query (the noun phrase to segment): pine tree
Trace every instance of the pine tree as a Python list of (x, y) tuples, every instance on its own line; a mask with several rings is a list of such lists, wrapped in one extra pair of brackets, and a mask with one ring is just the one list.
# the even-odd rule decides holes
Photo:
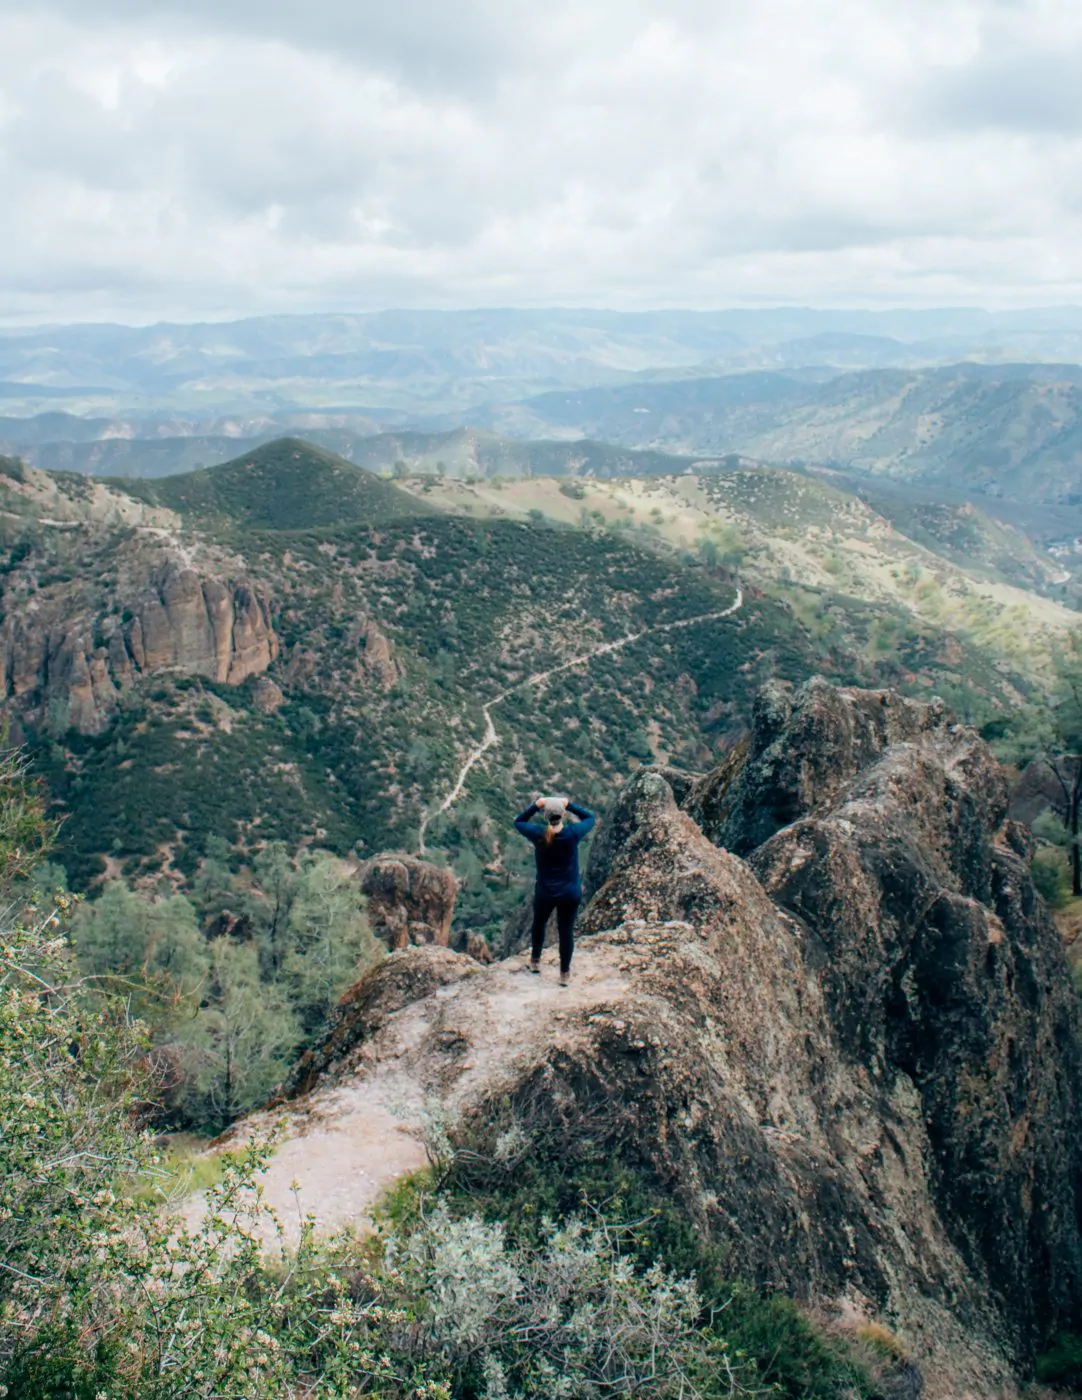
[(178, 1027), (172, 1042), (178, 1057), (182, 1079), (176, 1097), (194, 1121), (221, 1128), (242, 1113), (260, 1105), (284, 1077), (302, 1040), (302, 1028), (283, 988), (261, 981), (257, 949), (251, 944), (236, 944), (222, 937), (211, 944), (211, 965), (206, 1003), (194, 1019)]
[(208, 970), (209, 959), (192, 904), (182, 894), (145, 898), (130, 890), (121, 880), (110, 881), (96, 900), (80, 906), (75, 917), (72, 938), (80, 966), (85, 973), (127, 1000), (134, 1015), (156, 1032), (170, 1025), (187, 1009), (194, 1009)]

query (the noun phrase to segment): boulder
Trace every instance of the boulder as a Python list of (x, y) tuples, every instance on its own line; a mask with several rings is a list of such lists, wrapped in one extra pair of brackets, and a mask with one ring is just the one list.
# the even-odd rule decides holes
[(491, 964), (494, 960), (493, 952), (486, 938), (472, 929), (464, 929), (453, 932), (451, 940), (451, 945), (455, 951), (465, 954), (476, 961), (485, 965)]
[(266, 675), (261, 675), (255, 681), (252, 692), (253, 703), (260, 712), (268, 715), (276, 713), (285, 703), (285, 695), (279, 686)]
[(389, 853), (377, 856), (363, 863), (359, 872), (361, 887), (366, 897), (368, 918), (374, 934), (394, 950), (425, 943), (448, 948), (458, 886), (453, 871), (411, 856)]

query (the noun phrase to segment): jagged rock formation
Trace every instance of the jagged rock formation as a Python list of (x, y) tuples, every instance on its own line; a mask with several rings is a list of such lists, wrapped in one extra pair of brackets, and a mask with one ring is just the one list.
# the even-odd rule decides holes
[(491, 964), (495, 959), (491, 948), (486, 938), (472, 929), (457, 930), (452, 937), (451, 945), (456, 952), (464, 953), (478, 962), (487, 965)]
[[(762, 943), (771, 921), (745, 917), (737, 943), (742, 964), (726, 975), (726, 1002), (742, 1006), (748, 1035), (740, 1061), (742, 1079), (760, 1056), (750, 1049), (768, 1026), (771, 1046), (748, 1095), (764, 1122), (799, 1141), (800, 1168), (786, 1164), (790, 1188), (774, 1194), (774, 1230), (786, 1216), (780, 1204), (789, 1194), (793, 1224), (800, 1216), (793, 1178), (821, 1199), (824, 1188), (835, 1194), (853, 1238), (840, 1259), (823, 1214), (811, 1219), (811, 1253), (800, 1266), (879, 1297), (902, 1293), (896, 1269), (914, 1273), (904, 1291), (949, 1300), (955, 1316), (1027, 1353), (1051, 1318), (1071, 1318), (1082, 1301), (1082, 1155), (1075, 1137), (1082, 1085), (1078, 1011), (1058, 935), (1029, 878), (1030, 837), (1007, 817), (1008, 790), (999, 764), (974, 734), (953, 724), (941, 706), (910, 703), (886, 692), (841, 691), (815, 680), (797, 692), (773, 686), (759, 699), (748, 753), (735, 772), (722, 770), (685, 789), (684, 802), (734, 849), (741, 851), (790, 932), (790, 948)], [(601, 885), (585, 927), (602, 928), (632, 912), (644, 917), (693, 917), (703, 898), (692, 890), (704, 869), (700, 835), (689, 831), (661, 774), (646, 771), (624, 793), (595, 860), (594, 881)], [(762, 1006), (762, 985), (789, 967), (792, 984), (784, 1024), (791, 1051), (778, 1060), (778, 1008)], [(757, 1273), (787, 1254), (781, 1237), (748, 1265)], [(906, 1201), (928, 1217), (907, 1219), (897, 1189), (904, 1184)], [(741, 1220), (739, 1249), (750, 1245), (746, 1218)]]
[(91, 608), (85, 599), (34, 591), (22, 599), (5, 596), (5, 616), (0, 629), (0, 697), (12, 697), (19, 712), (40, 720), (54, 703), (66, 707), (66, 719), (82, 733), (98, 733), (107, 725), (121, 694), (140, 677), (167, 672), (200, 676), (233, 685), (265, 671), (279, 653), (267, 591), (245, 577), (227, 578), (207, 577), (172, 559), (154, 567), (144, 586), (121, 597), (102, 595)]
[[(333, 1038), (296, 1078), (295, 1126), (267, 1178), (269, 1198), (286, 1201), (291, 1180), (326, 1223), (363, 1211), (379, 1187), (334, 1183), (375, 1131), (401, 1170), (427, 1102), (435, 1095), (479, 1125), (510, 1110), (564, 1168), (582, 1151), (621, 1159), (646, 1173), (727, 1256), (733, 1273), (821, 1304), (888, 1320), (925, 1371), (928, 1397), (998, 1396), (1056, 1326), (1077, 1323), (1082, 1297), (1082, 1148), (1075, 1129), (1082, 1095), (1082, 1044), (1078, 1008), (1056, 931), (1029, 880), (1027, 833), (1007, 820), (1004, 776), (987, 747), (939, 708), (815, 682), (796, 692), (773, 688), (763, 697), (747, 749), (703, 781), (642, 769), (624, 791), (597, 840), (572, 989), (527, 975), (522, 957), (487, 968), (439, 947), (396, 952), (343, 1005)], [(719, 848), (677, 798), (684, 803), (747, 855)]]
[(373, 619), (366, 619), (361, 640), (362, 649), (361, 662), (366, 671), (371, 674), (385, 691), (392, 689), (398, 677), (398, 669), (394, 660), (390, 643), (385, 635)]
[(911, 705), (889, 691), (838, 690), (816, 677), (795, 694), (785, 683), (767, 684), (755, 699), (748, 745), (754, 761), (743, 763), (747, 747), (702, 780), (692, 783), (680, 800), (714, 842), (744, 856), (779, 829), (815, 807), (826, 804), (858, 773), (871, 764), (891, 744), (912, 743), (942, 727), (946, 710), (938, 703)]
[(449, 946), (451, 926), (458, 889), (457, 881), (450, 870), (413, 857), (399, 854), (383, 854), (362, 864), (358, 877), (367, 900), (367, 913), (373, 932), (393, 950), (413, 945), (431, 944), (445, 948)]

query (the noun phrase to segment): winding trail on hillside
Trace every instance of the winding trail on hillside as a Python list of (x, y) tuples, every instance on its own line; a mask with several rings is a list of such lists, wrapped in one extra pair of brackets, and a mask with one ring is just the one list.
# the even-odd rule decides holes
[(643, 639), (730, 617), (741, 609), (745, 600), (742, 588), (738, 584), (734, 602), (724, 609), (656, 625), (597, 646), (588, 652), (525, 678), (481, 705), (486, 728), (482, 739), (469, 753), (459, 770), (451, 790), (434, 810), (425, 809), (421, 816), (418, 841), (418, 856), (426, 855), (425, 836), (430, 823), (450, 810), (461, 796), (469, 773), (487, 752), (499, 742), (499, 734), (491, 713), (492, 709), (518, 690), (543, 683), (555, 675), (579, 666), (587, 665), (597, 657), (615, 652)]

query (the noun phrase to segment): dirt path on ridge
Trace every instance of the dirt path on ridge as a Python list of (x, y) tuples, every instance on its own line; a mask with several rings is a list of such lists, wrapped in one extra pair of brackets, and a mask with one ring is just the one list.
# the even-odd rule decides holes
[[(277, 1123), (281, 1138), (261, 1179), (267, 1203), (280, 1215), (288, 1241), (295, 1243), (303, 1215), (312, 1214), (321, 1233), (347, 1226), (364, 1229), (379, 1198), (401, 1176), (426, 1166), (425, 1119), (435, 1102), (453, 1114), (514, 1085), (523, 1067), (577, 1037), (591, 1015), (604, 1014), (628, 992), (629, 953), (624, 949), (586, 939), (576, 952), (572, 984), (559, 988), (554, 951), (547, 952), (541, 977), (530, 974), (525, 954), (485, 967), (475, 965), (456, 981), (393, 1013), (338, 1084), (321, 1085), (285, 1109), (250, 1115), (225, 1145), (236, 1148), (239, 1138), (270, 1131)], [(201, 1192), (186, 1201), (182, 1214), (191, 1225), (200, 1219), (206, 1206)]]
[(617, 651), (643, 639), (732, 616), (744, 605), (743, 590), (737, 585), (735, 601), (725, 609), (657, 625), (609, 642), (602, 643), (588, 652), (523, 679), (484, 703), (482, 707), (485, 729), (482, 739), (468, 754), (458, 773), (450, 791), (434, 810), (424, 809), (421, 815), (417, 854), (423, 857), (426, 853), (425, 836), (431, 821), (445, 814), (458, 801), (470, 772), (486, 753), (499, 742), (499, 734), (491, 713), (492, 709), (521, 688), (540, 684), (560, 673), (589, 663), (597, 657)]

